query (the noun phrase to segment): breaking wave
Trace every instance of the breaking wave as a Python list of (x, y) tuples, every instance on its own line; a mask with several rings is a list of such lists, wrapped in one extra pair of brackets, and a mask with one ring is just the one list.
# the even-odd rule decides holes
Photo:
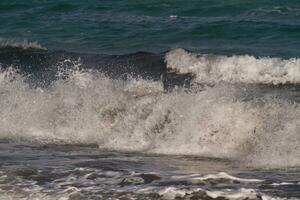
[(253, 56), (243, 55), (245, 56), (221, 56), (190, 53), (183, 49), (175, 49), (166, 54), (166, 59), (167, 67), (181, 73), (191, 73), (195, 74), (197, 82), (209, 84), (213, 84), (223, 82), (235, 83), (268, 84), (276, 85), (279, 84), (300, 84), (300, 59), (294, 58), (284, 60), (280, 58), (257, 58)]
[[(66, 60), (56, 65), (55, 78), (46, 86), (32, 85), (32, 72), (25, 74), (18, 66), (2, 67), (0, 74), (0, 136), (1, 140), (34, 142), (41, 143), (72, 144), (96, 144), (102, 149), (120, 151), (132, 151), (136, 152), (204, 156), (230, 159), (247, 164), (259, 166), (276, 167), (296, 166), (300, 165), (299, 133), (300, 123), (300, 113), (298, 99), (298, 59), (283, 60), (276, 58), (256, 58), (248, 56), (234, 56), (230, 57), (218, 56), (201, 56), (178, 49), (170, 52), (165, 57), (167, 67), (174, 69), (182, 73), (192, 73), (194, 78), (188, 89), (184, 87), (176, 86), (171, 90), (166, 90), (163, 79), (146, 78), (135, 76), (129, 76), (125, 79), (115, 78), (97, 68), (82, 68), (84, 60), (78, 61)], [(73, 66), (66, 69), (65, 65), (69, 64)]]
[(31, 42), (27, 40), (19, 41), (12, 40), (8, 40), (0, 39), (0, 48), (15, 48), (28, 49), (35, 49), (46, 50), (46, 48), (41, 45), (37, 42), (35, 41)]

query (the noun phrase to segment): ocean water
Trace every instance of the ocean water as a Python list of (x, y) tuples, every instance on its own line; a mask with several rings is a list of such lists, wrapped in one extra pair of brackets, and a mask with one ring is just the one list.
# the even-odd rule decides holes
[(58, 1), (44, 0), (30, 0), (26, 1), (18, 0), (2, 0), (0, 4), (0, 24), (1, 28), (0, 33), (1, 38), (5, 40), (14, 40), (21, 41), (25, 40), (36, 41), (50, 49), (66, 50), (80, 52), (104, 53), (113, 54), (123, 54), (144, 51), (156, 53), (166, 51), (172, 48), (186, 48), (190, 50), (215, 53), (268, 55), (289, 56), (299, 56), (299, 41), (300, 3), (296, 0), (281, 1), (277, 0), (229, 0), (225, 1), (215, 0), (192, 0), (188, 2), (181, 0), (172, 0), (126, 1), (122, 0), (112, 1), (103, 0), (99, 1), (93, 0), (84, 1), (76, 0), (62, 0)]
[(199, 1), (166, 0), (132, 1), (95, 1), (5, 0), (1, 0), (0, 8), (0, 199), (58, 199), (63, 200), (94, 199), (208, 199), (243, 199), (260, 200), (300, 199), (300, 45), (300, 1), (219, 0)]

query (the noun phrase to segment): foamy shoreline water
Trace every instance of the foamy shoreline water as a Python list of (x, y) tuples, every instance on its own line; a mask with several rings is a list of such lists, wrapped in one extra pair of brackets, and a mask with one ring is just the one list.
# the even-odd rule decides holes
[(58, 199), (118, 199), (122, 198), (133, 199), (210, 199), (222, 198), (230, 200), (245, 199), (299, 199), (299, 174), (297, 170), (291, 168), (273, 170), (244, 167), (237, 163), (227, 160), (196, 157), (152, 155), (114, 152), (104, 152), (94, 147), (88, 147), (72, 145), (34, 145), (11, 143), (0, 143), (1, 150), (0, 155), (1, 164), (0, 177), (0, 199), (39, 199), (43, 200)]

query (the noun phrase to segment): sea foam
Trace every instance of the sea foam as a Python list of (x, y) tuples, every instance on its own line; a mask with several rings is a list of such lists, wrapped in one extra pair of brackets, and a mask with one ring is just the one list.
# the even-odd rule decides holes
[(275, 84), (273, 85), (282, 84), (300, 84), (300, 60), (295, 58), (285, 60), (280, 58), (271, 58), (265, 57), (261, 58), (257, 58), (253, 56), (246, 55), (240, 56), (235, 55), (231, 56), (222, 56), (203, 54), (198, 54), (189, 52), (183, 49), (175, 49), (166, 54), (166, 59), (167, 67), (181, 73), (193, 73), (196, 77), (196, 82), (212, 84), (223, 82), (236, 83), (240, 83)]
[[(266, 166), (271, 167), (296, 166), (300, 164), (299, 138), (300, 112), (298, 103), (288, 98), (280, 98), (275, 95), (258, 91), (253, 85), (235, 84), (235, 80), (239, 80), (235, 74), (229, 83), (224, 80), (229, 80), (227, 75), (221, 76), (222, 84), (214, 81), (214, 86), (204, 86), (187, 91), (181, 87), (166, 93), (161, 82), (141, 79), (115, 80), (107, 77), (101, 73), (94, 70), (80, 70), (76, 67), (72, 70), (68, 70), (63, 73), (58, 73), (57, 78), (49, 87), (44, 88), (34, 87), (26, 81), (27, 77), (10, 68), (2, 71), (0, 75), (0, 139), (41, 143), (70, 144), (96, 144), (102, 149), (118, 151), (132, 151), (136, 152), (203, 156), (232, 159), (245, 164)], [(262, 77), (256, 78), (263, 83), (272, 83), (277, 84), (282, 77), (275, 76), (264, 81)], [(206, 80), (217, 80), (206, 74), (204, 78), (196, 77), (196, 81)], [(232, 58), (221, 57), (216, 64), (221, 69), (221, 60)], [(245, 80), (250, 82), (254, 81), (252, 72)], [(255, 96), (247, 97), (248, 91), (261, 94)], [(197, 64), (197, 56), (192, 56)], [(165, 58), (169, 62), (170, 54)], [(256, 63), (264, 62), (257, 59)], [(287, 62), (279, 60), (280, 64)], [(231, 65), (236, 68), (240, 65)]]

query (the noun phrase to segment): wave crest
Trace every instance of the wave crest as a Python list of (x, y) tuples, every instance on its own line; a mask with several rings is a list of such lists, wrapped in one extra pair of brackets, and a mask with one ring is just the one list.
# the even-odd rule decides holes
[(21, 41), (7, 40), (0, 39), (0, 48), (15, 48), (28, 49), (32, 49), (47, 50), (46, 48), (41, 45), (36, 41), (31, 42), (26, 40)]
[(191, 155), (227, 158), (241, 161), (255, 165), (266, 165), (271, 167), (282, 166), (294, 166), (300, 164), (299, 140), (300, 114), (298, 103), (292, 102), (262, 93), (260, 97), (245, 100), (243, 93), (247, 92), (252, 86), (241, 86), (226, 84), (218, 85), (214, 87), (200, 88), (203, 91), (187, 92), (180, 88), (166, 94), (161, 81), (155, 81), (139, 79), (117, 80), (111, 79), (96, 71), (74, 69), (66, 72), (47, 88), (32, 87), (26, 82), (26, 78), (17, 72), (5, 70), (1, 72), (0, 92), (1, 96), (0, 107), (0, 139), (44, 143), (85, 144), (96, 144), (103, 149), (122, 151), (132, 151), (153, 153)]
[(174, 49), (166, 54), (165, 60), (168, 68), (180, 73), (192, 73), (196, 76), (195, 81), (200, 83), (209, 84), (216, 84), (221, 82), (255, 84), (270, 84), (274, 85), (283, 84), (300, 84), (300, 60), (296, 58), (293, 58), (286, 60), (279, 58), (270, 58), (266, 57), (262, 58), (257, 58), (253, 56), (246, 55), (240, 56), (236, 55), (230, 56), (222, 56), (192, 53), (182, 49)]

